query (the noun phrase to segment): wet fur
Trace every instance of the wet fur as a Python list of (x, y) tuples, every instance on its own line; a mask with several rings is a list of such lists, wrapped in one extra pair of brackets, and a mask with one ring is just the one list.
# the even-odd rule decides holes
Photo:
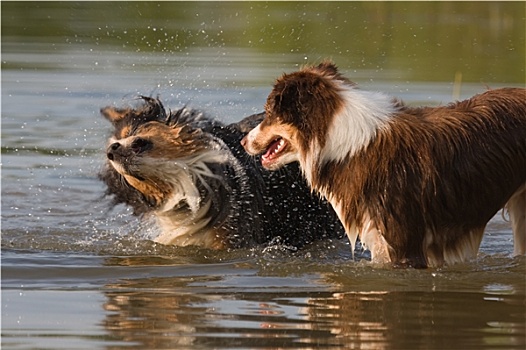
[(354, 84), (340, 74), (332, 63), (324, 62), (318, 66), (306, 67), (297, 72), (284, 75), (277, 80), (267, 100), (266, 117), (242, 142), (249, 154), (263, 153), (275, 139), (286, 139), (281, 151), (269, 157), (267, 168), (277, 169), (293, 160), (298, 160), (309, 185), (330, 201), (340, 218), (352, 243), (358, 238), (369, 248), (375, 261), (415, 267), (436, 266), (464, 261), (476, 256), (486, 224), (501, 208), (506, 207), (510, 215), (514, 237), (514, 255), (525, 254), (526, 247), (526, 90), (518, 88), (491, 90), (467, 100), (440, 107), (412, 108), (384, 94), (359, 90)]
[(182, 246), (193, 245), (216, 249), (252, 246), (269, 242), (277, 239), (281, 243), (298, 247), (317, 239), (340, 237), (345, 233), (331, 206), (310, 193), (297, 165), (290, 166), (277, 173), (268, 172), (244, 152), (239, 142), (245, 134), (262, 120), (263, 114), (248, 117), (238, 123), (225, 125), (196, 110), (183, 108), (175, 112), (167, 112), (158, 99), (144, 97), (141, 105), (135, 108), (104, 108), (101, 112), (113, 125), (115, 129), (108, 142), (106, 163), (99, 176), (107, 184), (107, 194), (113, 196), (113, 204), (124, 203), (132, 207), (137, 216), (154, 216), (162, 232), (156, 239), (157, 242)]

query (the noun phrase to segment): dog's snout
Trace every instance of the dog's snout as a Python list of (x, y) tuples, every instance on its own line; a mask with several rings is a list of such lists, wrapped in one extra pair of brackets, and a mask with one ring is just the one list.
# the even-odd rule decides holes
[(260, 153), (254, 149), (253, 138), (252, 140), (251, 135), (250, 133), (246, 135), (245, 135), (241, 141), (240, 142), (242, 146), (248, 154), (254, 156)]
[(120, 143), (116, 142), (112, 144), (108, 147), (107, 154), (107, 158), (112, 161), (114, 160), (115, 156), (115, 151), (117, 151), (120, 147), (121, 146)]

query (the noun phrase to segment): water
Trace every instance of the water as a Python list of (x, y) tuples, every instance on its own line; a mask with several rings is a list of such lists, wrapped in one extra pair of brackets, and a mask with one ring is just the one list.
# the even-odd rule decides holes
[(386, 91), (413, 104), (439, 104), (466, 97), (493, 86), (524, 86), (524, 3), (334, 3), (329, 6), (317, 3), (48, 3), (2, 3), (2, 347), (6, 349), (339, 349), (525, 349), (526, 317), (525, 257), (512, 257), (511, 229), (500, 213), (490, 222), (478, 258), (473, 262), (439, 269), (399, 270), (373, 267), (366, 260), (353, 261), (347, 241), (320, 242), (294, 253), (279, 246), (219, 252), (194, 248), (163, 247), (150, 241), (157, 229), (134, 218), (125, 207), (111, 208), (96, 175), (104, 159), (103, 149), (111, 128), (99, 114), (100, 106), (130, 104), (138, 94), (159, 95), (172, 110), (188, 103), (228, 122), (261, 110), (273, 79), (296, 66), (330, 56), (363, 88)]

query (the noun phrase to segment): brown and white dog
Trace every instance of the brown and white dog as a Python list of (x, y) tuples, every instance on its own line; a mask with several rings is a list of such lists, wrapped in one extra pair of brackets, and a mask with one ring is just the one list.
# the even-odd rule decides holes
[(504, 206), (509, 211), (514, 237), (514, 255), (526, 253), (526, 89), (506, 88), (488, 91), (467, 100), (440, 107), (412, 108), (382, 93), (364, 91), (340, 74), (330, 61), (279, 77), (267, 99), (265, 119), (242, 140), (243, 147), (252, 155), (262, 154), (262, 164), (269, 169), (277, 169), (290, 162), (298, 161), (310, 186), (330, 202), (341, 220), (352, 243), (359, 237), (363, 245), (371, 251), (373, 261), (390, 262), (396, 266), (427, 267), (465, 261), (476, 256), (487, 222)]
[(107, 186), (107, 194), (112, 195), (114, 204), (124, 203), (132, 207), (136, 215), (154, 218), (161, 232), (155, 239), (158, 243), (182, 246), (192, 245), (216, 249), (245, 247), (279, 243), (297, 248), (315, 240), (343, 237), (344, 230), (331, 206), (312, 193), (302, 176), (299, 167), (293, 164), (278, 172), (269, 172), (247, 155), (240, 144), (240, 140), (263, 119), (263, 114), (253, 115), (237, 123), (226, 125), (197, 110), (185, 107), (173, 112), (167, 112), (159, 99), (143, 97), (143, 103), (135, 108), (104, 108), (101, 112), (114, 125), (114, 131), (108, 142), (106, 150), (106, 163), (99, 176)]

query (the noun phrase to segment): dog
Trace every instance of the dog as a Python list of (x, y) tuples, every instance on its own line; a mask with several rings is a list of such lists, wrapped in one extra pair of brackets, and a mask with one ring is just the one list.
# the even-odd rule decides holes
[(105, 164), (98, 177), (107, 185), (106, 194), (113, 196), (112, 205), (123, 203), (132, 207), (135, 215), (155, 218), (161, 232), (155, 241), (167, 245), (187, 246), (192, 245), (213, 249), (241, 248), (275, 242), (297, 249), (314, 240), (345, 237), (345, 232), (330, 204), (311, 193), (298, 166), (291, 166), (278, 173), (267, 171), (244, 152), (239, 142), (247, 132), (263, 119), (263, 113), (250, 116), (237, 123), (225, 125), (198, 110), (185, 107), (173, 112), (167, 112), (158, 98), (142, 97), (142, 103), (136, 107), (122, 108), (108, 107), (101, 109), (101, 114), (113, 124), (114, 131), (108, 142)]
[(242, 140), (242, 145), (251, 155), (262, 154), (261, 161), (265, 168), (275, 170), (291, 162), (298, 162), (309, 185), (330, 202), (344, 226), (352, 245), (358, 236), (363, 245), (370, 250), (373, 262), (421, 268), (467, 261), (476, 256), (487, 222), (504, 206), (508, 211), (514, 235), (514, 255), (526, 253), (526, 90), (521, 88), (505, 88), (487, 91), (467, 100), (443, 106), (414, 108), (383, 93), (360, 90), (355, 84), (341, 74), (332, 62), (326, 61), (316, 66), (308, 66), (277, 79), (265, 105), (266, 118)]

